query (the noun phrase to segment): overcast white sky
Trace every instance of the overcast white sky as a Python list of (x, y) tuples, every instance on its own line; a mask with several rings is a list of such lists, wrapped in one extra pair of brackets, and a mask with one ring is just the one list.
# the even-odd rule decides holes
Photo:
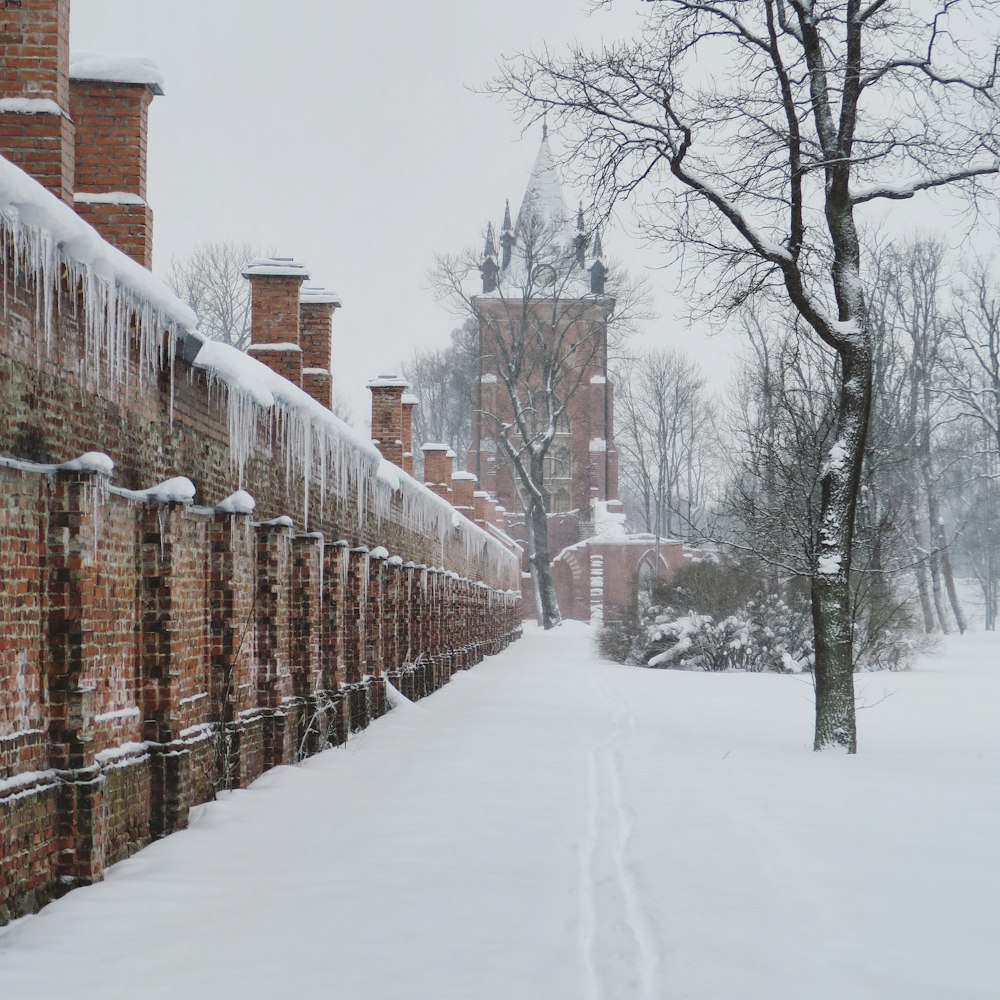
[[(360, 418), (368, 412), (367, 379), (399, 365), (415, 346), (441, 346), (457, 321), (434, 302), (425, 277), (436, 252), (457, 252), (478, 241), (486, 219), (499, 219), (506, 196), (516, 212), (540, 140), (537, 128), (523, 138), (509, 108), (468, 90), (490, 76), (500, 55), (544, 44), (557, 47), (572, 39), (593, 42), (632, 31), (640, 8), (639, 0), (622, 0), (591, 15), (588, 0), (501, 0), (489, 4), (456, 0), (282, 0), (73, 0), (72, 47), (79, 50), (150, 55), (166, 76), (166, 96), (155, 99), (151, 115), (149, 198), (155, 213), (155, 270), (161, 274), (173, 255), (184, 256), (196, 242), (222, 239), (249, 240), (306, 260), (314, 280), (341, 293), (345, 305), (335, 318), (335, 376)], [(729, 342), (711, 344), (675, 318), (681, 308), (668, 294), (670, 279), (654, 272), (660, 318), (646, 337), (689, 346), (715, 370), (730, 351)], [(655, 253), (641, 250), (624, 232), (611, 232), (604, 247), (638, 271), (658, 265)]]

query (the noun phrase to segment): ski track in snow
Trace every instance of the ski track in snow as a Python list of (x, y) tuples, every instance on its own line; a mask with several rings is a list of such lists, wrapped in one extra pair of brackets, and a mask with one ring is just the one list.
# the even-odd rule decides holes
[[(630, 848), (636, 817), (627, 806), (622, 784), (622, 757), (635, 735), (635, 717), (622, 697), (594, 674), (592, 678), (600, 700), (610, 708), (610, 732), (595, 743), (588, 756), (588, 804), (585, 839), (582, 846), (581, 939), (585, 996), (594, 1000), (624, 996), (653, 1000), (664, 995), (656, 990), (660, 956), (651, 922), (645, 910)], [(609, 970), (606, 964), (609, 954), (613, 959)]]

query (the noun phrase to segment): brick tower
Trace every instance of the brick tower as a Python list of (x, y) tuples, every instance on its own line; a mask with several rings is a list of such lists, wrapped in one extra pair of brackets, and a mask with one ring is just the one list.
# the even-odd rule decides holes
[[(480, 370), (473, 401), (473, 433), (469, 468), (478, 475), (480, 487), (491, 492), (507, 511), (512, 534), (521, 538), (522, 507), (515, 473), (498, 441), (504, 426), (517, 420), (508, 381), (516, 370), (517, 395), (526, 406), (535, 431), (543, 434), (553, 404), (544, 402), (547, 394), (564, 407), (544, 462), (544, 481), (549, 521), (550, 545), (553, 555), (591, 533), (592, 500), (618, 500), (618, 462), (614, 445), (613, 388), (608, 374), (607, 325), (616, 303), (604, 290), (605, 273), (600, 235), (587, 230), (582, 208), (573, 220), (559, 180), (547, 135), (542, 140), (515, 222), (506, 205), (497, 249), (492, 226), (488, 228), (481, 265), (482, 293), (473, 300), (480, 327)], [(546, 383), (555, 385), (552, 394), (542, 389)]]

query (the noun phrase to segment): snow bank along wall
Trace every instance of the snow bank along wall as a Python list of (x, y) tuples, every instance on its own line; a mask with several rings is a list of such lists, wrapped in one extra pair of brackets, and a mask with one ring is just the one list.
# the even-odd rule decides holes
[[(372, 383), (379, 424), (399, 433), (385, 447), (403, 462), (393, 464), (330, 413), (329, 346), (335, 295), (301, 289), (306, 273), (287, 261), (261, 262), (247, 270), (255, 292), (255, 358), (201, 339), (194, 316), (140, 265), (149, 262), (151, 216), (145, 203), (145, 106), (160, 86), (154, 71), (141, 61), (83, 60), (78, 72), (99, 79), (87, 92), (128, 97), (132, 119), (117, 104), (113, 119), (133, 132), (107, 138), (134, 167), (96, 166), (81, 199), (72, 174), (85, 124), (104, 121), (99, 110), (77, 116), (68, 106), (68, 0), (27, 0), (0, 11), (0, 701), (0, 923), (63, 891), (100, 878), (105, 867), (186, 823), (190, 807), (209, 798), (220, 784), (246, 785), (264, 770), (341, 742), (386, 709), (386, 681), (419, 698), (516, 637), (520, 623), (518, 558), (489, 527), (490, 507), (479, 497), (464, 516), (442, 496), (408, 476), (407, 424), (413, 402), (393, 378)], [(104, 240), (74, 210), (82, 205)], [(98, 190), (107, 176), (115, 189), (105, 197)]]

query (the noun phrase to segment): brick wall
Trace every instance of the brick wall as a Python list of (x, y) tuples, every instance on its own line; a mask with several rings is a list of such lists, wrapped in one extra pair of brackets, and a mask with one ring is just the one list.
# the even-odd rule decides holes
[[(87, 302), (63, 269), (49, 327), (28, 258), (17, 260), (10, 234), (0, 227), (0, 406), (0, 453), (19, 461), (0, 463), (0, 922), (36, 907), (59, 892), (101, 878), (106, 866), (187, 823), (188, 810), (223, 785), (246, 785), (267, 768), (336, 744), (386, 710), (386, 677), (421, 697), (519, 634), (515, 559), (476, 531), (430, 531), (407, 508), (403, 493), (322, 492), (317, 477), (307, 485), (262, 411), (242, 475), (233, 460), (226, 389), (163, 348), (159, 368), (142, 365), (142, 345), (133, 329), (118, 373), (107, 365), (99, 338), (81, 328)], [(194, 480), (199, 505), (146, 503), (127, 493), (180, 474)], [(114, 477), (30, 467), (28, 463), (59, 463), (88, 451), (105, 451), (116, 463)], [(256, 518), (214, 512), (213, 506), (242, 484), (257, 500)], [(385, 546), (390, 557), (373, 558), (363, 549)], [(293, 527), (265, 523), (282, 515), (294, 517)]]
[(430, 573), (358, 547), (350, 551), (346, 580), (339, 567), (346, 547), (285, 527), (187, 505), (137, 502), (97, 473), (33, 471), (0, 463), (0, 548), (5, 554), (0, 583), (2, 714), (0, 718), (0, 854), (5, 876), (0, 892), (0, 919), (18, 915), (66, 888), (100, 879), (105, 867), (185, 823), (189, 809), (222, 785), (246, 785), (264, 770), (335, 744), (385, 711), (386, 677), (418, 696), (446, 683), (452, 673), (505, 646), (517, 633), (521, 612), (513, 597), (440, 570)]

